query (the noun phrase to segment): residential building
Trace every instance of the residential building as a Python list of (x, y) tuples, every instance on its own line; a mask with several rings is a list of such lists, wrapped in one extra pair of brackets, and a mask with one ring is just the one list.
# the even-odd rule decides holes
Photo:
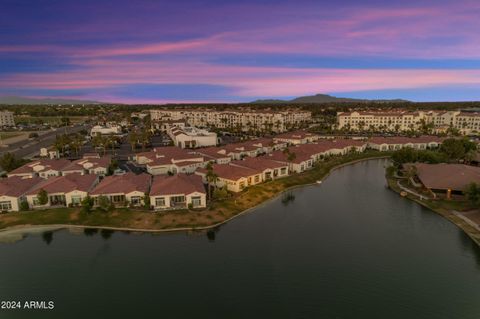
[[(30, 208), (36, 209), (41, 208), (45, 208), (55, 206), (79, 206), (84, 198), (88, 196), (89, 192), (97, 185), (99, 180), (97, 176), (93, 175), (70, 174), (65, 176), (58, 176), (43, 180), (30, 189), (26, 194), (26, 198)], [(38, 195), (41, 190), (46, 191), (48, 198), (48, 203), (44, 205), (39, 204)]]
[(453, 195), (463, 195), (464, 190), (465, 191), (469, 184), (473, 183), (480, 184), (480, 167), (458, 164), (435, 164), (416, 163), (412, 164), (405, 164), (404, 169), (413, 169), (419, 182), (435, 197), (442, 196), (449, 198)]
[(154, 177), (150, 192), (150, 205), (156, 210), (179, 209), (190, 207), (193, 208), (202, 208), (206, 207), (206, 191), (201, 176), (195, 175), (187, 175), (182, 173), (172, 176), (156, 176)]
[(317, 135), (303, 130), (299, 130), (297, 131), (284, 133), (282, 134), (277, 135), (272, 139), (276, 142), (284, 142), (290, 145), (294, 145), (310, 143), (317, 141), (320, 137)]
[(247, 110), (249, 109), (234, 110), (218, 111), (210, 109), (158, 109), (150, 111), (152, 121), (174, 121), (183, 120), (188, 124), (193, 126), (202, 127), (211, 126), (226, 129), (233, 129), (245, 132), (251, 130), (257, 131), (262, 130), (266, 130), (276, 132), (283, 132), (288, 129), (300, 126), (311, 121), (311, 112), (295, 109), (281, 111), (259, 110)]
[(213, 182), (207, 180), (207, 169), (201, 168), (196, 170), (195, 174), (202, 176), (203, 182), (215, 185), (217, 187), (224, 187), (228, 190), (234, 192), (239, 192), (246, 188), (246, 187), (258, 184), (262, 182), (262, 178), (263, 170), (259, 169), (254, 169), (236, 165), (231, 164), (213, 164), (212, 167), (213, 172), (217, 177), (217, 181)]
[(40, 157), (46, 157), (52, 159), (56, 159), (60, 158), (60, 152), (56, 149), (52, 147), (53, 148), (41, 148), (39, 153)]
[(111, 156), (105, 156), (97, 158), (93, 158), (87, 155), (87, 158), (84, 158), (71, 162), (69, 166), (68, 166), (62, 170), (62, 175), (65, 175), (73, 173), (86, 174), (91, 174), (96, 175), (103, 176), (107, 175), (109, 167), (111, 163)]
[(8, 177), (17, 176), (27, 178), (31, 178), (37, 176), (41, 177), (46, 179), (51, 177), (60, 176), (62, 171), (69, 166), (70, 166), (71, 162), (65, 159), (39, 159), (26, 164), (12, 171), (7, 174)]
[(444, 139), (440, 137), (434, 136), (422, 136), (418, 137), (373, 137), (368, 140), (368, 147), (380, 151), (388, 151), (397, 150), (401, 149), (405, 147), (410, 147), (416, 149), (423, 150), (429, 148), (437, 148), (441, 144)]
[(109, 123), (105, 125), (96, 125), (92, 127), (90, 132), (90, 136), (103, 135), (117, 135), (122, 133), (122, 129), (119, 125), (111, 123)]
[(480, 131), (480, 112), (444, 111), (419, 111), (413, 112), (401, 110), (399, 111), (381, 111), (383, 112), (367, 111), (337, 112), (337, 129), (348, 129), (356, 131), (375, 130), (400, 132), (401, 131), (418, 130), (425, 126), (430, 128), (434, 133), (444, 132), (451, 128), (457, 129), (463, 134), (478, 134)]
[(258, 170), (262, 172), (261, 181), (263, 182), (276, 179), (287, 176), (289, 172), (287, 164), (278, 162), (271, 159), (265, 156), (261, 156), (254, 158), (249, 157), (239, 161), (234, 161), (231, 163), (233, 167), (234, 166), (249, 168), (258, 171)]
[(114, 206), (128, 206), (126, 205), (139, 206), (144, 205), (144, 199), (148, 194), (151, 183), (151, 175), (145, 173), (137, 175), (128, 171), (128, 173), (121, 175), (114, 175), (105, 177), (91, 192), (90, 195), (94, 200), (95, 205), (98, 205), (98, 198), (101, 196), (105, 196)]
[(148, 173), (154, 175), (184, 173), (193, 173), (197, 168), (205, 166), (207, 161), (205, 159), (202, 155), (190, 150), (183, 149), (178, 147), (171, 146), (169, 147), (162, 147), (154, 148), (154, 151), (140, 153), (136, 154), (134, 159), (138, 165), (145, 165)]
[(14, 115), (14, 113), (9, 111), (0, 111), (0, 127), (4, 127), (6, 126), (10, 127), (11, 126), (15, 126)]
[(0, 180), (0, 212), (15, 211), (19, 211), (21, 207), (21, 203), (26, 200), (25, 193), (37, 184), (44, 180), (38, 177), (26, 179), (19, 176), (9, 178), (4, 178)]
[(217, 135), (216, 133), (190, 126), (181, 128), (176, 126), (167, 129), (167, 133), (172, 140), (175, 146), (182, 148), (193, 148), (215, 146), (217, 145)]

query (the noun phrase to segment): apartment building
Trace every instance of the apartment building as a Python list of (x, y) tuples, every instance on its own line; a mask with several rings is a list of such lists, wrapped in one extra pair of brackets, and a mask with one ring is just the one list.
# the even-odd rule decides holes
[(1, 112), (0, 113), (0, 127), (7, 126), (15, 126), (14, 118), (13, 114), (15, 113), (8, 111), (3, 111)]
[(297, 127), (303, 123), (307, 123), (311, 121), (311, 112), (299, 110), (291, 110), (274, 112), (266, 110), (264, 111), (238, 110), (220, 111), (205, 109), (189, 109), (159, 109), (150, 111), (152, 121), (184, 121), (190, 125), (199, 127), (212, 126), (225, 129), (237, 129), (243, 131), (256, 130), (268, 130), (276, 132), (283, 132), (291, 128)]
[(371, 129), (387, 131), (396, 131), (396, 132), (420, 129), (424, 125), (432, 125), (432, 132), (443, 132), (450, 128), (458, 129), (463, 134), (476, 134), (480, 132), (480, 113), (474, 112), (448, 111), (423, 111), (413, 112), (403, 111), (381, 112), (371, 112), (355, 111), (351, 112), (337, 112), (337, 129), (349, 129), (357, 131), (371, 130)]

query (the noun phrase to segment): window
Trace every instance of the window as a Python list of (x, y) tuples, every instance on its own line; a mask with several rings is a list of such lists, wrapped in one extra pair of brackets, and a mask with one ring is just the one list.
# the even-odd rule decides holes
[(78, 196), (72, 196), (71, 201), (72, 199), (72, 204), (80, 204), (81, 202), (81, 196), (76, 195)]
[(195, 207), (201, 206), (201, 197), (199, 196), (194, 196), (196, 197), (192, 197), (192, 206)]
[(0, 203), (0, 211), (7, 211), (12, 209), (11, 202), (9, 201), (3, 201), (1, 202)]
[(159, 198), (155, 198), (155, 206), (165, 206), (165, 198), (163, 197), (157, 197)]
[(111, 196), (111, 202), (115, 203), (119, 203), (124, 201), (125, 200), (125, 196), (123, 195), (113, 195), (115, 196)]
[(172, 203), (184, 203), (185, 201), (185, 196), (174, 196), (170, 197), (171, 204)]
[(135, 205), (139, 205), (141, 202), (141, 197), (137, 196), (133, 196), (132, 198), (131, 196), (131, 204)]

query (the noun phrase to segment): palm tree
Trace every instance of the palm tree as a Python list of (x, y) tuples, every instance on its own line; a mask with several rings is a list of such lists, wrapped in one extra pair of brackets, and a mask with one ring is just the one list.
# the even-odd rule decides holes
[(207, 185), (208, 190), (207, 188), (209, 198), (211, 199), (211, 185), (212, 183), (215, 189), (218, 181), (218, 176), (213, 170), (213, 166), (211, 162), (209, 162), (206, 167), (207, 171), (206, 175)]
[(128, 137), (129, 142), (131, 146), (131, 150), (134, 151), (135, 151), (137, 142), (138, 142), (138, 136), (137, 132), (133, 131), (131, 131)]

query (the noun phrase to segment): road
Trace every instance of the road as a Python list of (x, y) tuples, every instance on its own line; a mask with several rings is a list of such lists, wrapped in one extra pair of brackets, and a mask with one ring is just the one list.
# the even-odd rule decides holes
[(33, 156), (39, 152), (40, 148), (44, 147), (48, 147), (52, 145), (55, 141), (56, 135), (65, 134), (76, 133), (84, 129), (88, 131), (90, 127), (84, 124), (80, 124), (70, 127), (63, 127), (46, 133), (33, 140), (29, 140), (29, 139), (10, 144), (8, 147), (2, 148), (0, 150), (0, 155), (10, 152), (19, 158), (28, 158)]

